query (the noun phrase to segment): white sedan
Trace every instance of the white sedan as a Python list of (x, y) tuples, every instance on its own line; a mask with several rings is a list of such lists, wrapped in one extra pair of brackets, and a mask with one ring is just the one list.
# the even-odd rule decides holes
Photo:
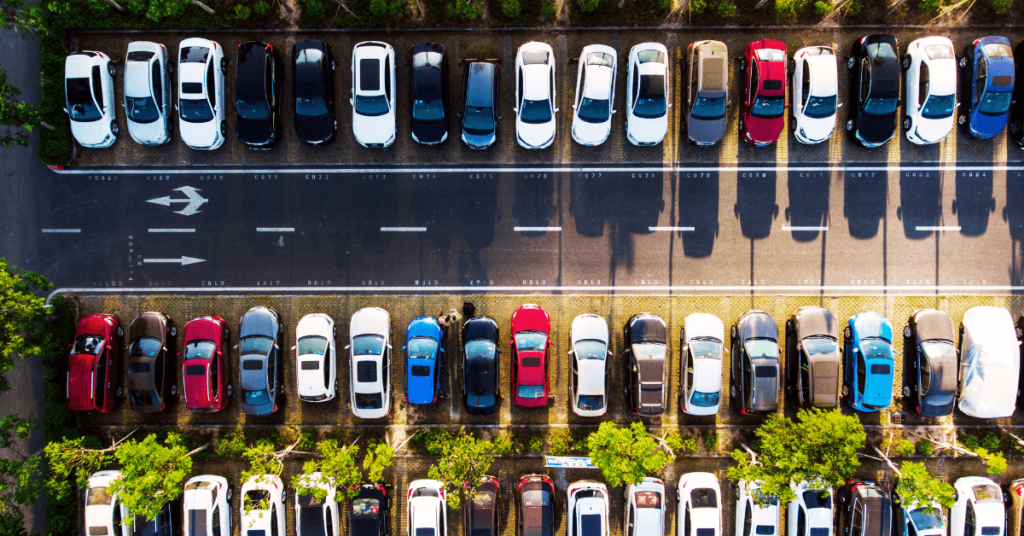
[(86, 528), (84, 532), (90, 535), (113, 535), (124, 534), (121, 520), (128, 519), (129, 513), (127, 508), (111, 490), (110, 485), (116, 480), (121, 478), (121, 472), (114, 470), (106, 470), (95, 473), (88, 478), (84, 517)]
[(607, 323), (602, 317), (590, 314), (576, 316), (571, 325), (570, 336), (572, 374), (570, 386), (573, 412), (577, 415), (587, 417), (597, 417), (605, 414), (607, 410), (606, 375), (610, 354), (608, 350), (609, 332)]
[(137, 143), (149, 146), (162, 145), (170, 140), (170, 111), (171, 105), (170, 70), (166, 48), (161, 44), (143, 41), (136, 41), (129, 44), (125, 64), (124, 87), (124, 106), (126, 110), (128, 132)]
[(300, 494), (296, 489), (295, 504), (295, 518), (296, 536), (337, 536), (339, 529), (339, 508), (336, 487), (333, 479), (326, 478), (320, 472), (315, 472), (308, 475), (303, 475), (298, 482), (299, 487), (308, 487), (322, 490), (325, 494), (324, 499), (318, 499), (311, 494)]
[(838, 91), (837, 62), (834, 50), (827, 46), (811, 46), (796, 50), (793, 61), (792, 96), (793, 108), (793, 127), (797, 141), (806, 144), (817, 144), (829, 139), (836, 126)]
[(392, 350), (390, 316), (384, 309), (373, 307), (366, 307), (353, 314), (350, 323), (350, 343), (347, 348), (350, 354), (351, 402), (353, 414), (358, 418), (375, 419), (386, 417), (391, 410), (391, 356)]
[(686, 473), (680, 478), (677, 489), (677, 499), (679, 503), (677, 510), (677, 536), (722, 536), (722, 509), (720, 483), (713, 473), (702, 472)]
[(515, 102), (517, 142), (523, 147), (529, 149), (543, 149), (552, 145), (556, 133), (555, 104), (555, 67), (553, 49), (549, 44), (537, 42), (528, 42), (519, 47), (516, 57), (516, 87)]
[(406, 536), (418, 536), (429, 533), (434, 536), (447, 536), (447, 517), (446, 492), (444, 483), (436, 480), (421, 479), (411, 482), (408, 487), (407, 496), (407, 527)]
[(225, 120), (224, 75), (227, 63), (224, 57), (223, 50), (216, 42), (201, 38), (188, 38), (179, 43), (178, 74), (178, 94), (177, 109), (180, 120), (179, 129), (181, 139), (191, 148), (201, 150), (212, 150), (220, 147), (225, 139)]
[(572, 137), (578, 144), (590, 146), (600, 145), (606, 141), (611, 131), (611, 120), (614, 113), (615, 84), (617, 69), (617, 55), (614, 49), (605, 45), (589, 45), (583, 49), (579, 61), (572, 127)]
[(627, 89), (626, 102), (627, 109), (626, 124), (627, 140), (634, 145), (651, 146), (662, 142), (667, 132), (668, 122), (668, 110), (672, 106), (669, 98), (670, 88), (670, 69), (668, 69), (668, 52), (664, 45), (652, 42), (635, 45), (630, 51), (628, 59)]
[[(222, 536), (232, 534), (231, 526), (232, 512), (229, 502), (232, 496), (232, 490), (226, 478), (215, 475), (199, 475), (189, 480), (185, 485), (182, 504), (184, 515), (184, 536)], [(218, 534), (214, 534), (212, 529), (216, 526), (220, 526), (222, 531)]]
[(337, 389), (335, 347), (336, 330), (333, 319), (329, 315), (318, 313), (303, 315), (296, 327), (296, 364), (297, 390), (300, 400), (308, 402), (324, 402), (335, 398)]
[[(950, 525), (949, 536), (1003, 536), (1004, 532), (1005, 510), (1001, 487), (986, 477), (964, 477), (957, 480), (954, 484), (954, 492), (955, 502), (950, 511)], [(971, 531), (967, 532), (967, 524), (969, 520), (971, 524)]]
[(358, 43), (353, 50), (352, 71), (352, 97), (349, 102), (353, 107), (352, 125), (354, 137), (360, 145), (370, 148), (382, 148), (390, 146), (396, 139), (396, 91), (395, 56), (393, 48), (388, 43), (373, 41)]
[(624, 536), (638, 536), (651, 535), (662, 536), (664, 532), (666, 507), (665, 500), (665, 485), (660, 479), (649, 477), (643, 477), (640, 483), (628, 485), (625, 491), (625, 527)]
[[(762, 496), (759, 483), (742, 480), (735, 485), (737, 495), (735, 536), (778, 536), (778, 518), (779, 510), (777, 496)], [(762, 499), (762, 504), (757, 504), (759, 495)]]
[(276, 476), (265, 474), (251, 476), (242, 486), (240, 512), (242, 533), (254, 536), (261, 533), (265, 535), (286, 535), (284, 502), (286, 494), (282, 480)]
[(702, 416), (715, 415), (719, 411), (721, 397), (724, 341), (724, 325), (717, 316), (705, 313), (695, 313), (686, 317), (681, 332), (682, 345), (681, 350), (682, 354), (681, 383), (680, 393), (683, 411), (689, 414)]
[(119, 128), (116, 122), (114, 99), (113, 78), (117, 71), (110, 62), (110, 58), (101, 52), (89, 51), (82, 51), (67, 55), (65, 62), (65, 79), (66, 101), (64, 110), (69, 116), (72, 134), (76, 142), (87, 148), (109, 148), (117, 139)]
[(831, 487), (823, 491), (812, 490), (807, 481), (801, 481), (799, 485), (791, 482), (790, 486), (796, 497), (787, 507), (787, 536), (833, 536), (833, 505)]
[(910, 44), (901, 63), (906, 74), (905, 97), (905, 109), (907, 114), (902, 125), (908, 140), (916, 144), (933, 144), (941, 141), (953, 130), (956, 102), (957, 69), (952, 41), (945, 37), (933, 36), (915, 40)]
[(602, 483), (591, 481), (577, 481), (570, 484), (568, 488), (568, 501), (567, 536), (609, 536), (609, 498), (607, 487)]

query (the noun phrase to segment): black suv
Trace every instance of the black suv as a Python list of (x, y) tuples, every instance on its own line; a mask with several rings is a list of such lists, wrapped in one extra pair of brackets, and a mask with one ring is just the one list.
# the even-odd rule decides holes
[(324, 42), (317, 40), (304, 40), (295, 43), (292, 54), (293, 70), (293, 86), (296, 135), (304, 142), (316, 146), (325, 144), (332, 140), (337, 127), (337, 122), (334, 116), (333, 79), (336, 66), (328, 47)]
[(890, 490), (875, 481), (855, 479), (851, 479), (838, 491), (839, 532), (836, 536), (890, 536), (892, 527), (892, 506)]
[(897, 108), (901, 93), (901, 69), (898, 43), (895, 37), (885, 34), (876, 34), (863, 37), (854, 43), (851, 56), (847, 59), (847, 67), (851, 74), (850, 85), (850, 102), (854, 104), (850, 109), (846, 129), (867, 148), (878, 147), (889, 141), (895, 133), (898, 119)]
[(446, 141), (448, 134), (448, 61), (446, 50), (441, 44), (424, 43), (413, 46), (410, 52), (410, 81), (409, 85), (410, 95), (409, 103), (411, 116), (410, 129), (413, 140), (424, 145), (435, 145)]
[(254, 149), (268, 149), (277, 139), (277, 124), (280, 114), (280, 89), (276, 74), (277, 64), (273, 47), (269, 44), (258, 42), (247, 42), (238, 45), (235, 84), (236, 135), (247, 147)]
[(458, 114), (461, 119), (461, 139), (471, 149), (487, 149), (495, 143), (497, 134), (497, 122), (502, 118), (498, 114), (498, 104), (500, 100), (500, 69), (496, 63), (478, 61), (471, 62), (465, 67), (463, 75), (463, 113)]

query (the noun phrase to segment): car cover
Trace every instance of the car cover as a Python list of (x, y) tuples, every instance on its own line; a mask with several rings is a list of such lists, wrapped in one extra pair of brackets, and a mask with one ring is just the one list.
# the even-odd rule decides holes
[(1006, 309), (995, 307), (975, 307), (966, 312), (962, 321), (963, 325), (961, 367), (962, 388), (959, 407), (962, 412), (969, 416), (981, 418), (998, 418), (1011, 416), (1015, 410), (1019, 373), (1019, 347), (1012, 318)]

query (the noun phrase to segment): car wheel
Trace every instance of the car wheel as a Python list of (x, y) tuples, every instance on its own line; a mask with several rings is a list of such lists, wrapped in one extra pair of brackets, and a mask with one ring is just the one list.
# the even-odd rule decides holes
[(234, 398), (233, 388), (232, 384), (228, 384), (225, 389), (228, 398)]
[(227, 491), (226, 494), (226, 498), (229, 502), (232, 498), (233, 494), (233, 488), (229, 486)]
[(172, 75), (175, 71), (175, 67), (173, 63), (168, 63), (167, 66), (166, 71), (168, 75)]
[(1020, 339), (1024, 338), (1024, 329), (1017, 327), (1015, 330), (1016, 337), (1017, 337), (1019, 341)]
[(959, 114), (957, 121), (959, 125), (964, 125), (966, 122), (966, 115), (962, 114), (960, 116)]
[(737, 327), (734, 325), (730, 327), (730, 335), (731, 339), (733, 339), (737, 338), (738, 334)]
[(730, 394), (731, 398), (736, 398), (737, 394), (736, 393), (736, 389), (734, 385), (730, 385)]
[(791, 319), (787, 320), (785, 325), (787, 333), (792, 332), (793, 328), (793, 323)]
[(229, 336), (229, 329), (226, 327), (224, 327), (222, 333), (224, 338), (228, 338)]
[(966, 68), (967, 64), (967, 58), (963, 56), (961, 56), (958, 62), (958, 64), (961, 69)]
[(116, 138), (119, 132), (119, 127), (116, 121), (111, 121), (110, 128), (112, 134), (113, 134)]
[(177, 396), (177, 387), (176, 385), (172, 385), (170, 388), (170, 395), (173, 396)]
[(281, 495), (281, 499), (282, 503), (286, 503), (287, 495), (287, 490), (283, 489), (282, 488)]
[(220, 133), (222, 136), (226, 136), (226, 131), (225, 122), (222, 121), (220, 124)]
[(1008, 127), (1010, 132), (1013, 134), (1017, 134), (1021, 132), (1022, 128), (1022, 126), (1020, 122), (1011, 122)]
[(169, 329), (169, 334), (171, 338), (176, 338), (178, 333), (177, 330), (176, 326), (171, 326), (170, 331)]
[(903, 70), (908, 71), (911, 65), (911, 61), (910, 57), (904, 57), (902, 61), (902, 66)]
[(906, 116), (903, 121), (903, 129), (909, 131), (911, 126), (911, 118), (908, 116)]
[(905, 326), (903, 331), (904, 337), (905, 338), (911, 338), (912, 334), (912, 330), (911, 330), (910, 326)]
[(741, 491), (739, 486), (738, 483), (734, 487), (734, 495), (737, 500), (738, 501), (741, 497)]
[(226, 58), (221, 58), (220, 65), (221, 70), (222, 74), (226, 72), (227, 62)]
[(118, 386), (115, 392), (115, 396), (119, 398), (123, 396), (124, 396), (124, 391), (123, 387), (119, 386)]
[(738, 122), (738, 125), (740, 133), (742, 134), (743, 130), (744, 132), (745, 123), (742, 117), (741, 117)]
[(909, 386), (904, 386), (902, 391), (904, 397), (910, 397), (911, 393), (911, 390)]
[(959, 497), (958, 494), (957, 490), (954, 490), (953, 495), (952, 497), (954, 501), (957, 501)]
[(846, 130), (852, 132), (854, 129), (854, 120), (851, 119), (846, 122)]
[(116, 75), (116, 68), (112, 63), (108, 63), (108, 72), (111, 77), (115, 77)]
[(119, 338), (124, 336), (124, 332), (123, 329), (120, 325), (116, 328), (115, 332), (115, 336)]
[(844, 339), (848, 339), (852, 338), (852, 331), (850, 327), (846, 326), (844, 329), (843, 333)]
[(854, 58), (853, 57), (849, 57), (847, 61), (847, 67), (849, 70), (853, 70), (855, 66), (856, 63)]
[(744, 72), (746, 69), (746, 62), (745, 58), (743, 59), (741, 59), (739, 67), (740, 72)]

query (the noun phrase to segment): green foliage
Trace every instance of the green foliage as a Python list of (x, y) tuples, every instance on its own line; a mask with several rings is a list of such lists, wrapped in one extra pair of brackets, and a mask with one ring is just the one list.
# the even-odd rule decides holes
[(703, 445), (705, 450), (709, 452), (713, 452), (717, 451), (718, 445), (718, 437), (715, 432), (711, 432), (704, 435), (703, 438)]
[(239, 20), (247, 20), (251, 18), (252, 12), (250, 8), (243, 4), (235, 4), (235, 18)]
[(0, 146), (8, 147), (14, 144), (24, 146), (28, 146), (28, 135), (39, 125), (40, 113), (38, 108), (16, 98), (22, 92), (6, 81), (6, 72), (0, 67), (0, 125), (6, 128), (5, 132), (0, 138)]
[(650, 435), (643, 423), (633, 422), (628, 428), (616, 427), (611, 421), (603, 421), (596, 432), (591, 433), (588, 439), (589, 453), (593, 463), (600, 468), (606, 482), (611, 486), (616, 487), (625, 484), (638, 483), (644, 477), (656, 473), (673, 460), (674, 456), (665, 451), (655, 438)]
[(455, 509), (460, 507), (462, 499), (462, 482), (478, 482), (491, 466), (494, 454), (494, 445), (489, 441), (477, 439), (465, 431), (465, 427), (460, 427), (458, 433), (448, 433), (443, 436), (439, 435), (432, 443), (428, 443), (427, 448), (434, 456), (439, 456), (438, 462), (428, 470), (428, 477), (444, 482), (448, 491), (447, 502), (449, 507)]
[(0, 460), (0, 534), (20, 534), (24, 532), (23, 508), (29, 507), (40, 497), (44, 490), (43, 481), (41, 477), (42, 455), (25, 455), (21, 450), (21, 441), (25, 440), (37, 426), (35, 422), (13, 415), (7, 415), (0, 422), (0, 448), (6, 453)]
[(13, 30), (17, 32), (22, 32), (22, 37), (35, 37), (38, 32), (44, 29), (41, 18), (41, 13), (37, 5), (31, 3), (27, 3), (23, 0), (0, 0), (0, 28)]
[(539, 453), (543, 451), (544, 447), (544, 438), (540, 436), (532, 436), (526, 446), (527, 452), (534, 453)]
[[(730, 19), (734, 17), (736, 10), (736, 6), (732, 4), (727, 1), (723, 0), (718, 3), (716, 8), (718, 12), (719, 16), (725, 19)], [(850, 0), (852, 2), (856, 0)]]
[(654, 0), (652, 9), (650, 11), (652, 15), (660, 15), (666, 12), (672, 5), (672, 0)]
[(761, 482), (761, 490), (765, 495), (778, 495), (780, 503), (787, 503), (795, 499), (789, 483), (808, 480), (812, 489), (822, 489), (841, 486), (853, 475), (860, 463), (856, 453), (863, 447), (866, 437), (863, 426), (857, 417), (844, 415), (839, 410), (827, 411), (812, 409), (799, 411), (796, 422), (778, 414), (771, 414), (756, 431), (758, 441), (754, 447), (757, 457), (755, 465), (747, 452), (738, 449), (732, 452), (732, 458), (739, 464), (728, 468), (728, 477), (735, 482), (742, 480)]
[(775, 0), (775, 11), (777, 19), (781, 23), (796, 23), (800, 13), (808, 0)]
[(391, 4), (389, 8), (389, 13), (392, 18), (396, 20), (401, 20), (409, 17), (411, 12), (409, 0), (397, 0)]
[(264, 17), (270, 14), (271, 6), (266, 0), (260, 0), (254, 5), (253, 9), (256, 14), (261, 17)]
[(564, 428), (557, 428), (549, 430), (548, 445), (548, 451), (551, 455), (558, 456), (568, 455), (573, 449), (572, 437), (570, 431)]
[(382, 18), (387, 16), (388, 12), (388, 7), (387, 0), (371, 0), (370, 5), (370, 11), (375, 17)]
[(242, 471), (240, 482), (245, 482), (256, 476), (265, 481), (269, 478), (280, 476), (283, 469), (283, 464), (273, 442), (266, 439), (260, 439), (253, 445), (246, 448), (240, 456), (248, 463), (248, 468)]
[(73, 483), (84, 486), (91, 475), (113, 461), (113, 448), (103, 449), (92, 448), (87, 439), (82, 437), (48, 443), (45, 448), (45, 455), (47, 462), (47, 472), (45, 485), (48, 498), (60, 500), (66, 498), (73, 498), (74, 493)]
[(512, 20), (517, 20), (521, 14), (521, 6), (519, 0), (502, 0), (501, 7), (503, 13), (506, 18)]
[(348, 497), (353, 495), (350, 489), (361, 482), (361, 473), (357, 467), (355, 459), (359, 450), (358, 446), (341, 446), (335, 439), (330, 439), (320, 442), (317, 446), (317, 450), (321, 457), (317, 459), (309, 460), (304, 463), (302, 473), (293, 476), (292, 483), (298, 495), (312, 495), (322, 501), (326, 496), (328, 487), (333, 486), (336, 491)]
[(545, 19), (552, 22), (556, 20), (559, 12), (559, 7), (555, 5), (554, 0), (543, 0), (541, 11)]
[(394, 463), (394, 450), (385, 442), (379, 441), (370, 444), (365, 458), (363, 462), (363, 468), (367, 473), (369, 481), (374, 482), (383, 482), (383, 474), (386, 469), (392, 467)]
[(598, 8), (600, 4), (600, 0), (576, 0), (580, 10), (584, 13), (588, 13), (592, 12)]
[(491, 440), (492, 444), (494, 447), (494, 454), (498, 456), (506, 456), (512, 454), (513, 448), (512, 438), (507, 433), (502, 433)]
[(156, 23), (166, 19), (180, 16), (184, 12), (186, 7), (190, 2), (187, 0), (147, 0), (149, 7), (145, 16)]
[(930, 475), (923, 463), (911, 462), (903, 462), (900, 467), (901, 476), (895, 489), (895, 493), (900, 499), (903, 505), (909, 506), (918, 505), (930, 505), (936, 503), (947, 509), (951, 508), (954, 502), (953, 496), (954, 490), (953, 486), (939, 481)]
[[(48, 290), (53, 286), (37, 273), (21, 271), (7, 263), (6, 259), (0, 258), (0, 392), (8, 390), (10, 386), (4, 374), (13, 368), (15, 355), (23, 357), (40, 355), (42, 342), (41, 321), (48, 312), (43, 307), (45, 300), (37, 295), (40, 291)], [(3, 71), (0, 71), (0, 85), (3, 81)], [(6, 113), (0, 110), (0, 115)]]
[(930, 440), (923, 439), (919, 440), (916, 446), (916, 452), (920, 455), (926, 457), (930, 457), (934, 455), (934, 446)]
[(454, 3), (448, 3), (447, 10), (449, 15), (463, 19), (470, 20), (479, 18), (482, 13), (484, 7), (481, 0), (454, 0)]
[(949, 1), (950, 0), (920, 0), (918, 3), (918, 7), (925, 12), (931, 15), (938, 15)]
[(834, 8), (832, 3), (827, 1), (819, 0), (814, 3), (815, 14), (819, 16), (819, 17), (824, 16), (832, 12)]
[(174, 500), (181, 496), (185, 480), (192, 468), (192, 453), (186, 448), (184, 436), (177, 433), (169, 433), (162, 444), (157, 441), (155, 435), (150, 435), (140, 442), (129, 440), (118, 446), (115, 456), (121, 467), (121, 477), (112, 483), (112, 490), (117, 493), (120, 499), (133, 514), (148, 519), (154, 519), (167, 501)]
[(1007, 470), (1007, 462), (1005, 456), (998, 452), (991, 452), (987, 449), (980, 447), (976, 449), (972, 449), (977, 455), (985, 461), (988, 474), (1001, 474)]
[(915, 451), (915, 446), (911, 440), (903, 439), (892, 445), (892, 455), (898, 457), (904, 457), (913, 455)]
[(680, 448), (675, 450), (676, 452), (689, 454), (696, 453), (698, 449), (698, 440), (694, 437), (688, 437), (680, 440)]
[(312, 21), (317, 22), (324, 20), (326, 16), (326, 8), (324, 4), (324, 0), (298, 0), (299, 3), (305, 16)]
[(975, 451), (980, 448), (985, 449), (991, 452), (1001, 450), (1002, 438), (1000, 434), (990, 430), (980, 431), (977, 435), (966, 433), (959, 434), (959, 439), (962, 444), (970, 450)]
[(664, 440), (667, 447), (669, 449), (673, 452), (677, 452), (683, 448), (683, 441), (681, 437), (678, 432), (672, 431), (665, 436)]
[(235, 458), (240, 457), (246, 448), (246, 439), (244, 429), (240, 428), (234, 428), (223, 437), (218, 440), (215, 446), (215, 451), (218, 456), (229, 458)]
[(994, 11), (998, 14), (1007, 14), (1011, 8), (1012, 2), (1011, 0), (992, 0), (992, 6)]
[(708, 4), (707, 0), (690, 0), (688, 5), (689, 9), (692, 14), (702, 14), (707, 10)]

